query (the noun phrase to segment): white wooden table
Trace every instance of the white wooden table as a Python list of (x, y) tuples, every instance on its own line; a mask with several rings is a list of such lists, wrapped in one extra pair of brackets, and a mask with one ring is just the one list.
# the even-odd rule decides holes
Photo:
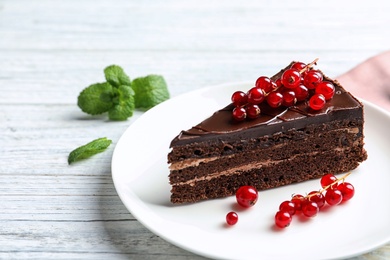
[[(163, 75), (167, 81), (172, 97), (205, 86), (230, 82), (254, 80), (260, 75), (271, 75), (292, 60), (310, 61), (319, 56), (321, 67), (330, 76), (340, 75), (366, 59), (390, 48), (390, 9), (388, 0), (354, 1), (267, 1), (168, 0), (164, 1), (110, 0), (0, 0), (0, 259), (204, 259), (163, 240), (146, 229), (126, 210), (116, 193), (111, 176), (111, 156), (116, 143), (124, 130), (143, 113), (138, 111), (129, 121), (109, 122), (106, 116), (89, 116), (81, 112), (76, 103), (79, 92), (91, 83), (103, 81), (102, 69), (111, 64), (119, 64), (133, 78), (153, 73)], [(68, 167), (67, 156), (71, 150), (96, 138), (104, 136), (114, 140), (108, 150), (86, 161)], [(352, 259), (390, 259), (390, 245), (385, 245), (372, 252)]]

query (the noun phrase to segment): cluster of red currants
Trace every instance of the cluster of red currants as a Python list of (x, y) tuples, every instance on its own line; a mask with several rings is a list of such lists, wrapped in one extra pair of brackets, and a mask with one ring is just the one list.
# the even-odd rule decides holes
[(279, 207), (279, 211), (275, 215), (275, 223), (277, 227), (282, 228), (289, 226), (292, 220), (292, 216), (300, 212), (306, 217), (312, 217), (316, 216), (322, 207), (326, 204), (330, 206), (338, 205), (342, 202), (347, 201), (353, 197), (355, 191), (353, 185), (343, 180), (351, 173), (349, 173), (338, 179), (338, 178), (332, 174), (326, 174), (321, 178), (320, 182), (322, 189), (319, 191), (313, 191), (304, 196), (298, 194), (294, 195), (291, 200), (282, 202)]
[(314, 110), (319, 110), (323, 108), (328, 100), (333, 98), (335, 91), (335, 87), (331, 82), (323, 80), (323, 75), (320, 71), (313, 69), (318, 59), (308, 64), (297, 62), (293, 63), (290, 68), (285, 70), (282, 74), (280, 78), (273, 80), (264, 76), (259, 77), (256, 81), (255, 86), (246, 93), (242, 91), (238, 91), (234, 92), (231, 98), (234, 108), (232, 113), (233, 117), (236, 121), (241, 121), (247, 118), (253, 119), (258, 117), (261, 112), (259, 106), (264, 100), (271, 108), (276, 108), (281, 106), (288, 107), (294, 106), (297, 102), (308, 101), (308, 106)]

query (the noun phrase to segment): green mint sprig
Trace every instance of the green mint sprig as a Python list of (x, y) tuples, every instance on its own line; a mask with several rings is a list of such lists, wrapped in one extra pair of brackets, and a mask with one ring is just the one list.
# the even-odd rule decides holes
[(77, 148), (71, 152), (70, 153), (68, 157), (68, 164), (71, 164), (77, 161), (88, 158), (107, 149), (109, 147), (108, 146), (113, 142), (105, 137), (101, 138), (99, 138), (92, 141), (84, 145)]
[(160, 103), (168, 99), (169, 99), (169, 93), (167, 90), (167, 85), (163, 77), (156, 75), (150, 75), (134, 79), (132, 83), (132, 87), (135, 92), (135, 107), (141, 109), (147, 110)]
[(170, 98), (170, 96), (167, 85), (163, 77), (159, 75), (149, 75), (145, 77), (136, 78), (132, 82), (129, 77), (120, 66), (112, 65), (105, 68), (104, 71), (106, 82), (102, 83), (96, 83), (89, 86), (82, 91), (78, 97), (78, 105), (83, 112), (93, 115), (101, 114), (107, 112), (110, 120), (125, 120), (133, 115), (134, 110), (137, 108), (142, 110), (146, 110)]

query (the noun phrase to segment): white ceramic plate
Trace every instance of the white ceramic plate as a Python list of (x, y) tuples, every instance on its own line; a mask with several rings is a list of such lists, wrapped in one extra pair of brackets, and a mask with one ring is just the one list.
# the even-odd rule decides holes
[[(279, 231), (274, 228), (274, 216), (281, 202), (290, 198), (293, 193), (303, 194), (320, 188), (318, 180), (288, 186), (260, 192), (258, 203), (252, 208), (243, 211), (237, 208), (233, 197), (202, 202), (190, 205), (175, 206), (170, 203), (170, 186), (168, 182), (168, 172), (167, 158), (170, 142), (182, 129), (188, 129), (228, 103), (233, 92), (237, 90), (247, 90), (251, 86), (246, 83), (223, 85), (201, 89), (169, 100), (146, 112), (125, 131), (116, 146), (112, 160), (112, 176), (117, 191), (126, 208), (147, 228), (170, 243), (197, 254), (211, 258), (236, 259), (339, 259), (362, 254), (390, 242), (390, 148), (389, 144), (390, 114), (365, 101), (365, 131), (368, 160), (361, 164), (347, 179), (356, 189), (355, 197), (347, 203), (330, 208), (311, 219), (305, 220), (295, 217), (288, 228)], [(225, 215), (232, 210), (238, 210), (239, 220), (235, 226), (229, 227), (225, 226)]]

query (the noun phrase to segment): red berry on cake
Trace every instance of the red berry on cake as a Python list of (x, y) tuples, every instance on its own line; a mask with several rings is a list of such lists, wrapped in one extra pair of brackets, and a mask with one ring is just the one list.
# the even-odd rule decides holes
[(233, 110), (232, 114), (234, 119), (237, 121), (240, 121), (244, 120), (247, 116), (247, 114), (245, 108), (241, 107), (235, 107)]
[(253, 119), (257, 118), (260, 114), (260, 109), (258, 105), (252, 104), (248, 104), (246, 107), (246, 111), (247, 117)]
[(272, 92), (267, 96), (266, 100), (270, 107), (275, 108), (280, 107), (282, 105), (283, 99), (283, 95), (279, 92)]
[(241, 206), (246, 208), (251, 207), (256, 204), (256, 203), (258, 199), (258, 191), (253, 186), (245, 185), (247, 186), (242, 186), (238, 189), (236, 193), (236, 197), (237, 203)]
[(265, 76), (260, 76), (256, 81), (255, 86), (258, 88), (262, 89), (266, 93), (270, 92), (273, 88), (273, 85), (271, 79)]
[(301, 62), (296, 62), (291, 65), (291, 69), (295, 69), (299, 71), (303, 70), (307, 65), (305, 63)]
[(277, 89), (281, 87), (282, 85), (281, 78), (279, 78), (275, 80), (275, 84), (274, 88)]
[(247, 94), (248, 98), (248, 102), (252, 104), (260, 104), (265, 98), (265, 91), (260, 88), (254, 87), (250, 89)]
[(286, 107), (290, 107), (296, 104), (297, 100), (295, 93), (293, 90), (285, 89), (282, 93), (283, 96), (282, 105)]
[(247, 100), (247, 94), (242, 91), (237, 91), (235, 92), (234, 92), (231, 98), (232, 103), (236, 106), (241, 106), (245, 105), (248, 101)]
[(301, 84), (296, 88), (294, 90), (297, 101), (303, 101), (307, 99), (309, 95), (309, 91), (307, 87), (306, 87), (302, 84)]
[(293, 89), (295, 88), (300, 84), (301, 80), (301, 75), (298, 70), (294, 69), (289, 69), (285, 70), (281, 77), (281, 81), (284, 87), (285, 86), (286, 88)]
[(315, 89), (315, 93), (323, 95), (327, 101), (333, 98), (335, 92), (335, 88), (333, 84), (331, 82), (323, 81), (317, 85)]
[[(278, 84), (274, 81), (271, 81), (272, 89), (272, 91), (277, 90), (279, 88)], [(268, 93), (270, 93), (269, 91)]]
[(310, 70), (312, 71), (308, 71), (304, 77), (303, 84), (309, 89), (315, 89), (317, 85), (318, 84), (323, 81), (323, 76), (321, 72), (314, 70)]
[(311, 109), (316, 110), (320, 110), (325, 106), (326, 102), (326, 101), (325, 97), (321, 94), (315, 94), (310, 98), (309, 103), (309, 105)]

